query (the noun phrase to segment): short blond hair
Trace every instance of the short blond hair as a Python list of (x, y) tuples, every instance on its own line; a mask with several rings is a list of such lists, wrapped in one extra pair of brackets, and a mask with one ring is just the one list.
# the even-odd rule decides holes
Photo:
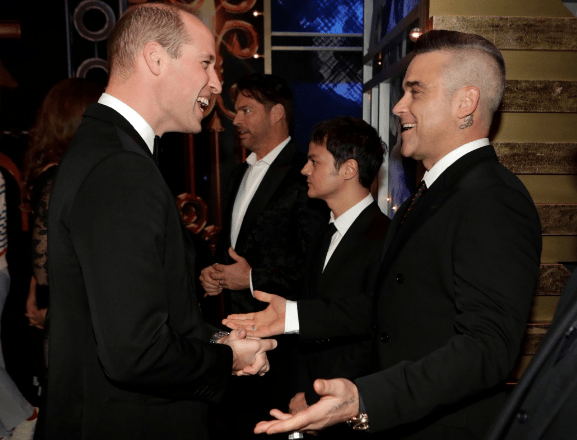
[(182, 45), (191, 43), (191, 37), (187, 31), (182, 16), (183, 12), (195, 17), (185, 6), (161, 4), (144, 4), (130, 9), (124, 14), (115, 26), (108, 40), (108, 54), (110, 75), (117, 75), (123, 78), (127, 78), (134, 68), (137, 54), (148, 42), (154, 41), (161, 45), (171, 57), (176, 59), (180, 57), (182, 52)]

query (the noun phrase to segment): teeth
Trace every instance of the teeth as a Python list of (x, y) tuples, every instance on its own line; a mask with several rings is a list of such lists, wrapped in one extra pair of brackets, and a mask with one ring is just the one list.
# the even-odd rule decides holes
[(201, 104), (200, 107), (203, 112), (205, 108), (208, 107), (209, 103), (209, 102), (208, 98), (204, 97), (199, 97), (198, 96), (197, 101)]
[(415, 124), (402, 124), (402, 131), (404, 131), (408, 130), (417, 126), (416, 122)]

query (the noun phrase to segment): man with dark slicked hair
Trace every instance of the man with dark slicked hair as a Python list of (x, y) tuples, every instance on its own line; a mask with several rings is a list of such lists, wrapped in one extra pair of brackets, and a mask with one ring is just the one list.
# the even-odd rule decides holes
[(347, 420), (355, 429), (368, 430), (377, 438), (466, 440), (482, 438), (505, 399), (505, 382), (517, 360), (539, 273), (541, 230), (537, 212), (529, 194), (519, 179), (501, 165), (488, 139), (493, 114), (501, 101), (505, 80), (505, 66), (500, 52), (487, 40), (480, 36), (451, 31), (433, 30), (420, 37), (403, 82), (404, 95), (392, 110), (402, 123), (402, 155), (422, 161), (426, 171), (418, 190), (395, 214), (386, 239), (378, 280), (374, 287), (372, 357), (375, 372), (351, 381), (346, 379), (316, 380), (314, 389), (321, 397), (319, 402), (292, 416), (274, 409), (271, 414), (279, 420), (258, 423), (256, 433), (319, 429)]

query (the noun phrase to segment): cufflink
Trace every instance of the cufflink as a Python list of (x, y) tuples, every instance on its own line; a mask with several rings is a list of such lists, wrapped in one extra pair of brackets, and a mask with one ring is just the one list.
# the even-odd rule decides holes
[(354, 430), (359, 430), (361, 431), (368, 430), (370, 426), (369, 425), (369, 418), (367, 413), (360, 413), (357, 415), (352, 417), (346, 422), (348, 426), (349, 426)]

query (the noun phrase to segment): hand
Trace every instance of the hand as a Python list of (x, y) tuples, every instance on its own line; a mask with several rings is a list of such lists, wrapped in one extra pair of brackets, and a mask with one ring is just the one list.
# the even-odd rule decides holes
[(213, 266), (209, 266), (203, 269), (199, 278), (203, 287), (205, 291), (205, 296), (215, 296), (221, 293), (223, 289), (220, 283), (219, 277), (216, 276), (217, 272)]
[(293, 415), (299, 412), (306, 410), (308, 407), (308, 405), (306, 401), (305, 394), (304, 392), (299, 392), (292, 398), (289, 404), (289, 413)]
[(288, 432), (314, 430), (319, 430), (347, 420), (359, 413), (359, 400), (358, 389), (354, 383), (346, 379), (337, 379), (327, 380), (317, 379), (314, 384), (314, 389), (321, 397), (320, 401), (304, 410), (293, 415), (284, 413), (275, 408), (269, 413), (278, 420), (258, 422), (254, 430), (255, 434), (265, 433), (272, 434), (283, 432)]
[(253, 375), (257, 374), (261, 376), (270, 370), (270, 365), (265, 352), (274, 349), (277, 345), (277, 341), (273, 339), (266, 339), (246, 338), (246, 331), (242, 330), (236, 330), (220, 342), (232, 347), (233, 353), (233, 367), (232, 365), (233, 374), (238, 376)]
[(269, 306), (264, 310), (260, 312), (244, 314), (233, 314), (228, 316), (221, 322), (226, 326), (232, 329), (242, 329), (247, 330), (247, 335), (251, 337), (267, 337), (284, 334), (285, 326), (286, 299), (277, 295), (262, 292), (258, 290), (254, 292), (254, 297), (260, 301), (269, 303)]
[(37, 304), (37, 298), (36, 294), (37, 282), (34, 276), (32, 276), (29, 288), (29, 292), (26, 303), (26, 311), (25, 315), (29, 320), (29, 325), (35, 327), (39, 329), (44, 329), (46, 318), (47, 308), (42, 309), (38, 309)]
[(219, 280), (220, 286), (230, 290), (241, 290), (250, 288), (250, 274), (251, 268), (246, 259), (237, 254), (231, 246), (229, 249), (229, 254), (236, 263), (230, 265), (216, 264), (212, 266), (217, 273), (212, 277)]

